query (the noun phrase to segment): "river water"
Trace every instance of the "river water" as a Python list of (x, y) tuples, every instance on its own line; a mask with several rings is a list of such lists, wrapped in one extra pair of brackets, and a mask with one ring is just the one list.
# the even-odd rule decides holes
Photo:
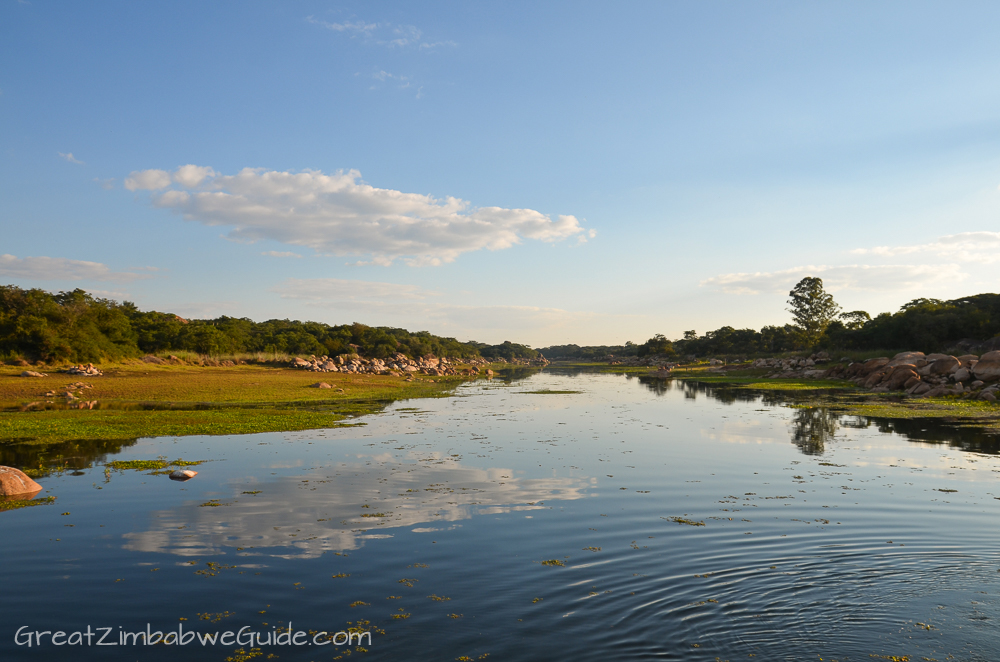
[[(240, 660), (277, 658), (288, 660), (743, 660), (1000, 660), (997, 593), (1000, 589), (1000, 467), (993, 438), (923, 421), (899, 423), (836, 416), (823, 409), (796, 407), (766, 394), (689, 383), (546, 370), (523, 379), (471, 382), (447, 398), (400, 402), (356, 427), (259, 435), (143, 439), (106, 459), (205, 459), (195, 479), (181, 483), (140, 471), (105, 471), (102, 463), (40, 480), (55, 504), (0, 513), (1, 660)], [(257, 631), (264, 640), (291, 622), (292, 631), (337, 632), (355, 624), (373, 633), (363, 652), (350, 645), (212, 645), (99, 647), (95, 644), (53, 646), (49, 634), (25, 646), (24, 633), (112, 628), (106, 642), (118, 642), (123, 631)]]

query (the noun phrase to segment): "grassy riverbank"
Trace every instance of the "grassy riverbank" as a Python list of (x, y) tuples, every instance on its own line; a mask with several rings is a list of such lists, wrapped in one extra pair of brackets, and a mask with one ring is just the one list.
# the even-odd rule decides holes
[(874, 393), (861, 388), (851, 381), (843, 380), (793, 378), (766, 378), (771, 369), (748, 369), (735, 372), (717, 372), (704, 368), (680, 369), (673, 370), (672, 378), (750, 390), (770, 392), (779, 397), (785, 392), (795, 408), (823, 408), (835, 414), (873, 419), (895, 419), (899, 420), (930, 419), (985, 431), (1000, 431), (1000, 404), (979, 400), (962, 399), (958, 396), (947, 396), (936, 398), (917, 398), (898, 392)]
[[(853, 389), (857, 388), (853, 382), (842, 380), (810, 379), (767, 379), (766, 375), (774, 371), (766, 369), (747, 369), (736, 372), (722, 372), (712, 368), (706, 364), (681, 365), (670, 373), (670, 379), (688, 379), (709, 383), (740, 385), (752, 388), (767, 390), (786, 390)], [(610, 365), (604, 362), (553, 362), (552, 367), (558, 369), (578, 369), (613, 374), (652, 376), (655, 369), (645, 366)]]
[[(104, 376), (86, 377), (50, 372), (46, 378), (19, 377), (22, 368), (0, 366), (0, 444), (22, 443), (47, 444), (76, 440), (121, 440), (152, 436), (175, 436), (199, 434), (234, 434), (311, 429), (343, 425), (346, 419), (377, 411), (395, 400), (445, 396), (465, 378), (417, 375), (412, 382), (397, 376), (364, 375), (343, 373), (316, 373), (258, 365), (215, 367), (124, 363), (102, 366)], [(67, 405), (66, 386), (79, 382), (93, 387), (74, 391), (78, 397)], [(72, 408), (80, 402), (97, 401), (93, 409)], [(318, 380), (332, 385), (331, 389), (310, 388)], [(54, 390), (59, 396), (44, 396)]]

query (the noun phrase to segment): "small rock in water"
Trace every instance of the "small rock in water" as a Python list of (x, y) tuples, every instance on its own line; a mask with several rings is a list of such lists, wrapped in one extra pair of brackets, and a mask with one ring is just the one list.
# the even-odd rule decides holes
[(27, 498), (31, 498), (43, 488), (40, 485), (28, 476), (18, 469), (12, 467), (0, 466), (0, 495), (6, 496), (19, 495), (23, 495)]
[(185, 481), (191, 479), (199, 473), (197, 471), (189, 470), (176, 470), (169, 474), (169, 478), (173, 480)]

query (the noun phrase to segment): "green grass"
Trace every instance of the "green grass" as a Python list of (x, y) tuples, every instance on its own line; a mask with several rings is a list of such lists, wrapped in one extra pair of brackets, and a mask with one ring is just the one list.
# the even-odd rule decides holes
[(1000, 427), (1000, 408), (997, 404), (979, 400), (962, 400), (955, 398), (941, 398), (895, 401), (876, 400), (874, 397), (867, 401), (861, 402), (835, 402), (830, 404), (830, 408), (840, 413), (877, 418), (915, 419), (930, 418), (963, 419), (980, 422), (991, 428)]
[[(445, 396), (466, 378), (418, 376), (411, 382), (396, 376), (318, 373), (266, 366), (209, 367), (147, 364), (133, 365), (101, 366), (105, 373), (103, 377), (83, 377), (54, 373), (44, 378), (21, 378), (19, 368), (0, 367), (0, 444), (49, 444), (79, 440), (128, 440), (142, 437), (239, 434), (314, 429), (344, 425), (349, 418), (376, 412), (392, 402), (401, 399)], [(94, 409), (63, 409), (64, 398), (44, 396), (47, 391), (65, 391), (66, 385), (78, 382), (94, 386), (80, 391), (79, 399), (98, 401)], [(335, 389), (309, 388), (319, 380), (331, 384)]]
[(741, 388), (757, 390), (798, 391), (836, 389), (858, 389), (857, 385), (852, 382), (843, 380), (805, 380), (789, 379), (791, 380), (758, 382), (759, 381), (750, 381), (740, 384)]
[(728, 384), (748, 389), (776, 391), (797, 391), (839, 389), (856, 390), (860, 388), (854, 383), (847, 380), (813, 379), (796, 378), (784, 379), (766, 379), (766, 375), (774, 371), (767, 369), (753, 369), (741, 370), (737, 373), (719, 373), (702, 370), (688, 370), (674, 370), (672, 377), (678, 379), (683, 379), (716, 384)]

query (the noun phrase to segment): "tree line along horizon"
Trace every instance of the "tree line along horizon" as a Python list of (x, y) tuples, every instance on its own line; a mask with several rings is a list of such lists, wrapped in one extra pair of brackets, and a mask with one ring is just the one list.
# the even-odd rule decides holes
[(598, 360), (609, 355), (678, 357), (745, 356), (816, 350), (912, 350), (930, 352), (947, 350), (961, 342), (982, 342), (1000, 334), (1000, 295), (986, 293), (947, 301), (923, 298), (911, 300), (895, 313), (882, 313), (873, 318), (865, 311), (844, 312), (825, 289), (821, 278), (805, 277), (790, 291), (788, 302), (793, 321), (782, 326), (765, 326), (759, 330), (727, 326), (699, 335), (692, 329), (673, 342), (660, 333), (645, 342), (611, 346), (559, 345), (536, 349), (509, 341), (494, 345), (439, 336), (427, 332), (359, 324), (328, 325), (320, 322), (272, 319), (262, 322), (225, 316), (202, 320), (186, 320), (175, 314), (141, 310), (132, 302), (95, 297), (81, 289), (53, 293), (40, 289), (23, 289), (14, 285), (0, 286), (0, 360), (95, 362), (135, 358), (148, 354), (185, 351), (212, 356), (247, 354), (296, 355), (334, 355), (357, 353), (367, 358), (385, 358), (399, 352), (415, 358), (428, 355), (507, 361), (544, 356), (550, 359)]

